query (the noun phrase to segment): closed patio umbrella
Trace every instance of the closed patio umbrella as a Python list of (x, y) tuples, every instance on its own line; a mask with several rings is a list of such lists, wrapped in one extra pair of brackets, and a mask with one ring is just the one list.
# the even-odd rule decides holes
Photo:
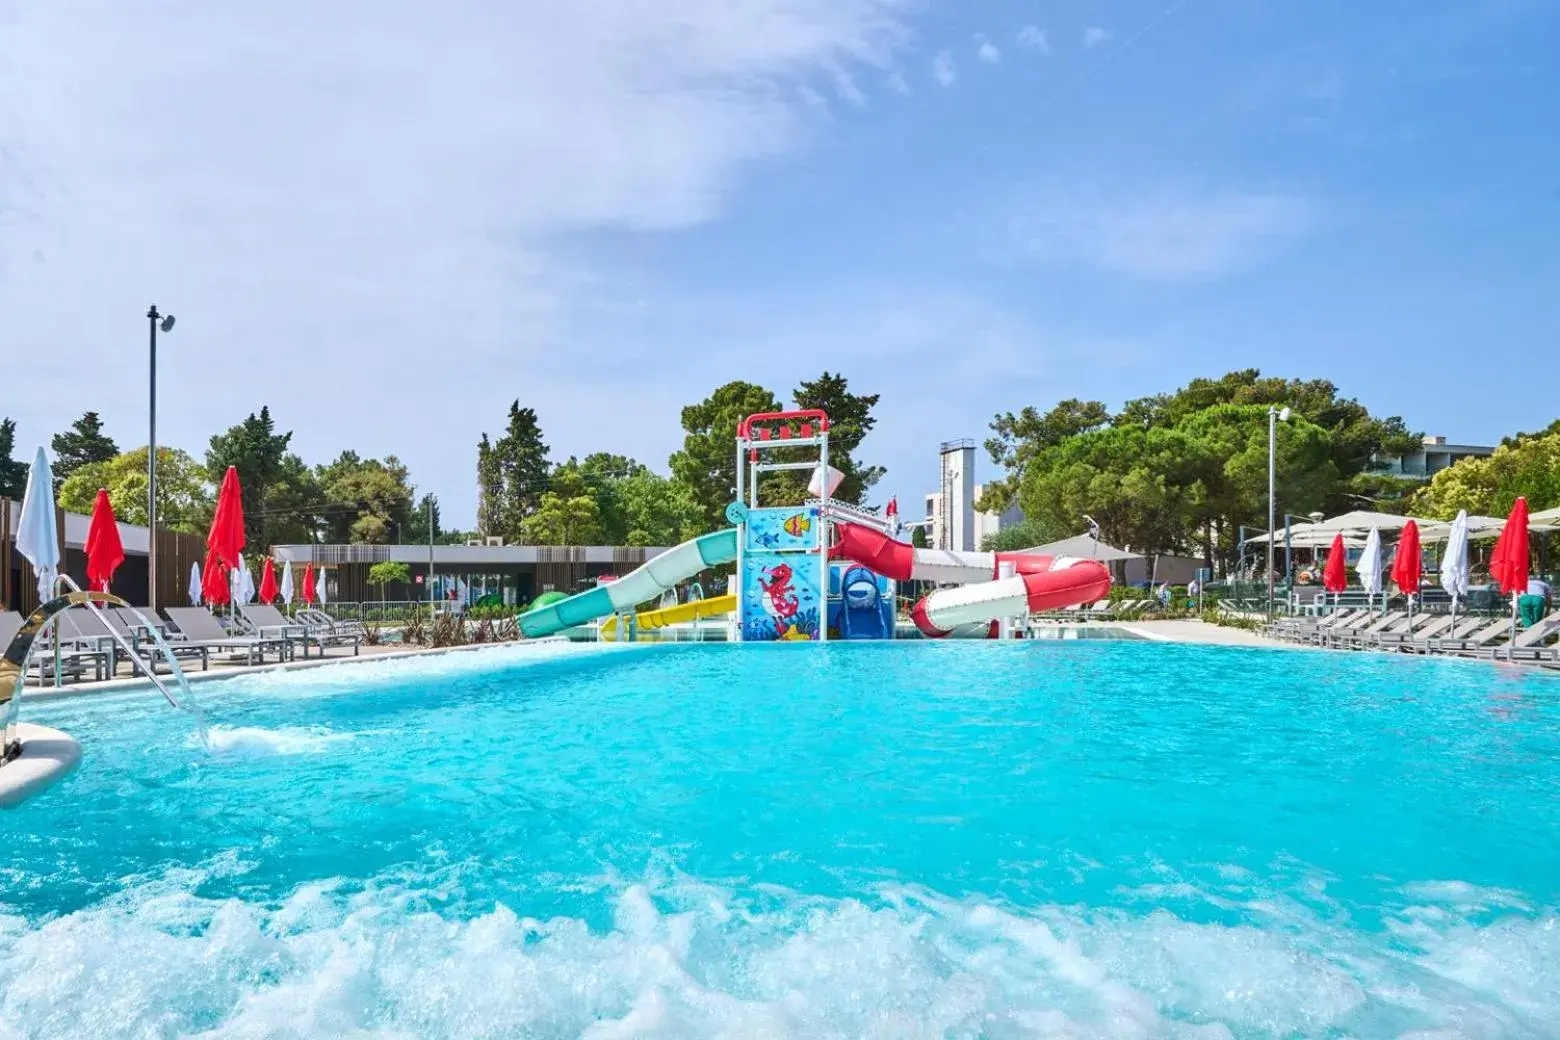
[(1468, 595), (1469, 589), (1468, 539), (1469, 531), (1468, 516), (1466, 510), (1460, 510), (1452, 524), (1442, 556), (1439, 571), (1440, 586), (1451, 596), (1453, 624), (1454, 625), (1460, 599)]
[(273, 560), (267, 556), (264, 567), (259, 592), (260, 601), (264, 604), (270, 605), (277, 599), (278, 590)]
[(187, 591), (191, 606), (199, 606), (202, 602), (202, 576), (199, 562), (192, 562), (188, 589)]
[[(1512, 611), (1511, 637), (1513, 644), (1516, 636), (1519, 599), (1526, 591), (1529, 578), (1529, 518), (1526, 497), (1517, 497), (1491, 557), (1490, 572), (1498, 583), (1502, 593), (1511, 595)], [(1508, 643), (1508, 656), (1512, 652)]]
[(306, 567), (302, 581), (302, 587), (301, 596), (304, 603), (308, 605), (314, 604), (316, 595), (315, 584), (315, 574), (311, 561)]
[(1373, 606), (1373, 596), (1383, 590), (1380, 530), (1373, 526), (1370, 530), (1360, 558), (1356, 565), (1355, 570), (1367, 595), (1367, 607)]
[(1394, 558), (1391, 574), (1393, 580), (1407, 599), (1410, 617), (1409, 628), (1412, 629), (1412, 615), (1414, 599), (1420, 590), (1423, 573), (1422, 551), (1417, 524), (1411, 518), (1403, 528)]
[(44, 448), (40, 446), (35, 455), (24, 492), (21, 515), (15, 538), (16, 548), (31, 564), (36, 574), (40, 603), (50, 600), (61, 557), (51, 468)]
[(1347, 552), (1342, 531), (1334, 536), (1323, 573), (1323, 588), (1334, 595), (1336, 604), (1336, 596), (1347, 588)]
[(317, 602), (322, 606), (327, 603), (326, 586), (326, 570), (322, 567), (318, 572), (316, 581), (315, 594)]
[(229, 466), (222, 482), (212, 523), (207, 540), (208, 554), (203, 576), (203, 595), (208, 604), (219, 605), (229, 603), (233, 593), (229, 586), (230, 572), (240, 566), (240, 554), (245, 544), (243, 511), (239, 481), (235, 467)]
[(289, 561), (283, 564), (279, 593), (281, 599), (284, 605), (290, 606), (293, 598), (293, 568)]
[(96, 497), (84, 548), (87, 559), (87, 575), (90, 587), (107, 593), (114, 573), (126, 558), (108, 492), (100, 488)]

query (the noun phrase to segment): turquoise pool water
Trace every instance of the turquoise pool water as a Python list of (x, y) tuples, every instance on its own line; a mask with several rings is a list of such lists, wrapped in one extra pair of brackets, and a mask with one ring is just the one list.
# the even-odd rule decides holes
[(696, 1037), (701, 1036), (1552, 1037), (1560, 1034), (1560, 681), (1466, 663), (1081, 639), (1049, 642), (511, 649), (254, 678), (200, 688), (216, 750), (201, 751), (186, 719), (147, 695), (24, 705), (25, 717), (70, 729), (87, 748), (81, 770), (37, 801), (0, 817), (0, 1036)]

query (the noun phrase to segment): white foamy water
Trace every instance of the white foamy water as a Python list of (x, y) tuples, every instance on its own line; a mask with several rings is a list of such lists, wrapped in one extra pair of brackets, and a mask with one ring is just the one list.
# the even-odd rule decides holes
[(770, 891), (745, 900), (711, 884), (623, 885), (610, 892), (611, 926), (594, 930), (576, 918), (530, 919), (501, 906), (467, 921), (406, 909), (413, 894), (389, 886), (343, 897), (334, 882), (304, 885), (278, 906), (195, 898), (189, 870), (133, 885), (104, 903), (36, 925), (0, 915), (0, 1037), (589, 1037), (1016, 1037), (1211, 1038), (1298, 1036), (1532, 1038), (1560, 1035), (1560, 930), (1553, 915), (1501, 917), (1481, 925), (1409, 911), (1383, 936), (1292, 912), (1283, 930), (1189, 922), (1162, 910), (1140, 915), (1054, 906), (1021, 911), (904, 888), (886, 889), (870, 903)]
[(215, 725), (207, 730), (207, 745), (213, 753), (235, 752), (265, 753), (286, 755), (320, 753), (336, 745), (353, 741), (357, 735), (353, 733), (337, 733), (323, 727), (286, 727), (282, 728), (238, 727)]

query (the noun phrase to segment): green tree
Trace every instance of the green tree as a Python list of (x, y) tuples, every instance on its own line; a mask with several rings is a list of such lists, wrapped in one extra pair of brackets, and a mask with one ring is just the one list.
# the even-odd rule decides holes
[(1504, 442), (1488, 457), (1463, 459), (1436, 474), (1413, 498), (1413, 513), (1439, 519), (1451, 519), (1459, 509), (1467, 509), (1470, 514), (1505, 517), (1518, 496), (1526, 496), (1530, 510), (1537, 511), (1560, 506), (1560, 429), (1553, 433), (1519, 436)]
[(1013, 552), (1035, 547), (1053, 539), (1048, 539), (1046, 530), (1037, 522), (1026, 519), (1016, 523), (1003, 527), (993, 534), (986, 536), (980, 548), (984, 551)]
[(571, 469), (597, 502), (601, 528), (601, 536), (604, 544), (621, 545), (630, 544), (627, 540), (629, 521), (622, 498), (624, 482), (648, 470), (644, 465), (629, 457), (607, 453), (593, 453), (578, 462), (572, 457), (559, 469)]
[(0, 421), (0, 497), (5, 497), (20, 501), (24, 496), (30, 462), (14, 459), (16, 425), (14, 419), (7, 418)]
[(979, 507), (983, 511), (1000, 513), (1008, 507), (1016, 496), (1026, 467), (1036, 455), (1068, 438), (1107, 426), (1112, 417), (1102, 402), (1067, 399), (1043, 414), (1030, 405), (1018, 413), (1008, 412), (998, 415), (990, 425), (994, 435), (986, 440), (985, 446), (993, 461), (1004, 468), (1004, 479), (987, 481)]
[(441, 516), (437, 497), (431, 493), (424, 493), (411, 510), (406, 523), (402, 540), (409, 543), (426, 544), (429, 540), (430, 516), (431, 521), (433, 540), (437, 543), (444, 533), (441, 526)]
[(297, 455), (289, 452), (282, 457), (280, 466), (266, 491), (259, 515), (254, 518), (258, 539), (252, 543), (257, 550), (280, 544), (308, 544), (317, 541), (325, 524), (325, 493), (311, 468)]
[(621, 544), (632, 546), (656, 546), (669, 547), (709, 531), (704, 512), (691, 490), (682, 482), (645, 470), (623, 479), (617, 486), (617, 503), (622, 512), (624, 527)]
[(219, 486), (229, 466), (237, 471), (244, 513), (247, 545), (259, 548), (273, 544), (272, 520), (275, 503), (270, 500), (273, 488), (283, 478), (292, 432), (279, 433), (266, 405), (257, 413), (251, 413), (241, 423), (211, 437), (205, 459), (208, 480)]
[[(147, 449), (142, 447), (121, 454), (105, 462), (90, 463), (77, 468), (61, 487), (57, 502), (68, 511), (90, 514), (99, 487), (107, 489), (117, 519), (125, 523), (143, 525), (147, 524)], [(205, 468), (187, 453), (172, 448), (158, 447), (157, 486), (159, 523), (166, 529), (203, 534), (209, 529), (213, 500), (212, 486), (207, 482)]]
[(548, 490), (550, 477), (549, 448), (543, 440), (536, 412), (531, 408), (521, 408), (516, 400), (510, 406), (505, 434), (490, 444), (485, 457), (479, 444), (479, 485), (486, 498), (490, 490), (496, 493), (485, 503), (486, 519), (494, 527), (484, 526), (484, 530), (495, 530), (510, 538), (523, 537), (523, 521), (539, 508), (543, 494)]
[(396, 531), (408, 521), (412, 496), (406, 469), (395, 456), (388, 456), (383, 460), (362, 458), (355, 452), (348, 450), (341, 453), (332, 463), (316, 468), (316, 478), (329, 502), (324, 519), (326, 541), (374, 544), (393, 542)]
[(875, 426), (876, 420), (872, 413), (880, 398), (878, 394), (864, 395), (850, 393), (845, 376), (824, 371), (816, 380), (800, 382), (793, 396), (798, 409), (822, 409), (829, 417), (829, 462), (844, 475), (834, 497), (847, 503), (862, 504), (867, 494), (886, 472), (883, 467), (862, 465), (856, 454), (862, 442)]
[(103, 433), (101, 420), (97, 413), (88, 411), (73, 423), (70, 429), (53, 437), (51, 443), (54, 458), (52, 467), (56, 492), (71, 474), (84, 465), (111, 460), (120, 453), (114, 441)]
[(379, 586), (382, 601), (387, 598), (387, 587), (392, 584), (407, 584), (412, 580), (409, 566), (405, 562), (389, 561), (381, 561), (371, 566), (366, 579), (370, 584)]
[(504, 533), (504, 478), (499, 457), (495, 452), (488, 435), (483, 433), (478, 446), (477, 472), (478, 494), (477, 527), (480, 535), (498, 535)]
[(735, 441), (738, 423), (747, 415), (780, 410), (780, 401), (767, 389), (744, 381), (733, 381), (718, 388), (706, 399), (681, 409), (681, 423), (685, 431), (683, 447), (669, 458), (673, 477), (689, 490), (702, 513), (702, 526), (706, 531), (725, 526), (724, 512), (736, 493), (735, 458)]
[(528, 545), (572, 546), (595, 544), (602, 540), (599, 507), (595, 498), (584, 489), (582, 481), (566, 481), (543, 494), (538, 508), (522, 522), (522, 537)]

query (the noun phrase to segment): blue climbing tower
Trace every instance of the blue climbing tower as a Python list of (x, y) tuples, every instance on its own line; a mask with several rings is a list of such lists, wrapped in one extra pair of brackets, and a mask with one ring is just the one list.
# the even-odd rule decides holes
[[(736, 500), (728, 508), (728, 519), (737, 527), (738, 559), (737, 637), (744, 641), (823, 641), (828, 638), (827, 607), (829, 572), (825, 527), (828, 501), (836, 477), (828, 465), (828, 418), (820, 409), (750, 415), (739, 424), (736, 442)], [(788, 471), (810, 472), (811, 499), (802, 506), (766, 507), (760, 504), (763, 475)]]

